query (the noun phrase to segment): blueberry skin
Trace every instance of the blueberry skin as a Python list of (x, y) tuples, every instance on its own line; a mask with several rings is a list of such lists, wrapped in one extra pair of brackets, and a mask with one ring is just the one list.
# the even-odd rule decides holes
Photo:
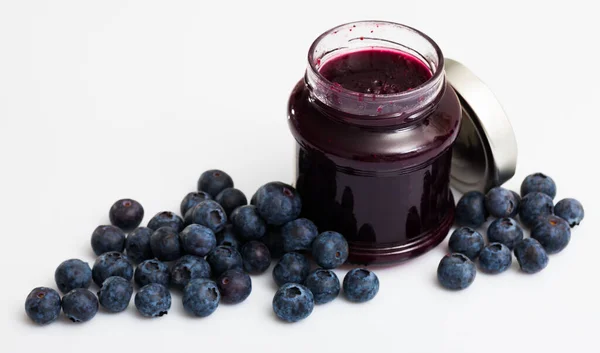
[(521, 195), (525, 196), (530, 193), (535, 192), (539, 192), (543, 193), (547, 195), (553, 200), (556, 195), (556, 185), (552, 178), (541, 173), (535, 173), (526, 177), (522, 183), (521, 188)]
[(185, 255), (174, 263), (170, 270), (171, 283), (175, 286), (184, 287), (192, 280), (202, 278), (210, 278), (212, 273), (209, 263), (203, 258), (191, 255)]
[(491, 274), (498, 274), (507, 270), (511, 266), (512, 262), (512, 253), (510, 248), (503, 244), (499, 243), (491, 243), (482, 250), (479, 257), (479, 266), (482, 271)]
[(283, 250), (286, 252), (300, 251), (307, 250), (311, 250), (313, 241), (319, 234), (316, 225), (310, 220), (303, 218), (297, 219), (286, 223), (281, 229), (281, 234), (283, 246)]
[(582, 204), (578, 201), (569, 197), (558, 202), (554, 208), (554, 213), (558, 216), (567, 221), (571, 228), (575, 227), (575, 226), (580, 224), (584, 217), (584, 210)]
[(539, 219), (554, 213), (554, 206), (551, 197), (543, 193), (537, 192), (531, 192), (524, 196), (520, 205), (519, 216), (522, 224), (531, 229)]
[(521, 196), (517, 193), (515, 191), (511, 191), (516, 201), (516, 205), (513, 210), (513, 211), (509, 216), (509, 217), (514, 219), (517, 215), (518, 217), (520, 206), (521, 200)]
[(314, 296), (308, 288), (300, 284), (294, 283), (288, 283), (279, 288), (274, 297), (272, 303), (275, 314), (282, 320), (288, 322), (297, 322), (306, 318), (311, 314), (314, 308)]
[(164, 263), (156, 259), (150, 259), (144, 261), (138, 265), (135, 271), (134, 275), (134, 279), (137, 284), (141, 287), (151, 283), (157, 283), (168, 287), (170, 280), (170, 274), (168, 266)]
[(100, 255), (107, 252), (113, 251), (122, 252), (124, 248), (125, 244), (126, 235), (121, 229), (111, 225), (101, 225), (96, 228), (93, 233), (91, 239), (91, 245), (93, 250), (96, 255)]
[(511, 251), (523, 238), (523, 231), (519, 224), (513, 219), (509, 218), (500, 218), (493, 221), (490, 225), (488, 229), (487, 234), (489, 242), (494, 243), (500, 243), (506, 245)]
[(160, 317), (167, 314), (171, 306), (171, 295), (167, 287), (157, 283), (152, 283), (143, 287), (136, 293), (134, 301), (136, 307), (140, 314), (146, 317)]
[(192, 255), (203, 257), (212, 251), (216, 247), (217, 243), (214, 232), (210, 229), (201, 225), (195, 224), (191, 224), (184, 229), (179, 235), (181, 244), (185, 252)]
[(472, 260), (476, 259), (479, 254), (485, 245), (484, 237), (479, 232), (467, 227), (463, 227), (455, 230), (452, 234), (449, 240), (449, 248), (452, 253), (460, 253)]
[(379, 281), (377, 276), (373, 272), (363, 268), (356, 268), (349, 271), (345, 276), (343, 282), (343, 288), (345, 297), (350, 301), (360, 303), (368, 301), (375, 297), (379, 290)]
[(514, 252), (521, 269), (523, 272), (531, 274), (539, 272), (547, 266), (549, 259), (545, 250), (541, 244), (536, 240), (532, 238), (525, 238), (515, 247)]
[(571, 236), (571, 232), (569, 224), (563, 219), (557, 216), (549, 215), (541, 221), (537, 222), (531, 232), (531, 238), (536, 239), (544, 248), (548, 254), (553, 254), (558, 253), (564, 249), (569, 243)]
[(122, 277), (129, 281), (132, 279), (134, 271), (132, 265), (126, 256), (118, 252), (110, 252), (100, 255), (96, 260), (92, 269), (92, 279), (99, 287), (108, 277), (117, 276)]
[(340, 282), (337, 276), (333, 271), (319, 268), (311, 272), (304, 281), (304, 285), (311, 291), (314, 297), (315, 304), (325, 304), (335, 299), (340, 294)]
[(244, 270), (252, 274), (259, 274), (265, 272), (269, 267), (271, 263), (271, 257), (269, 249), (266, 245), (259, 241), (250, 241), (243, 246), (241, 250), (242, 257)]
[(210, 266), (214, 275), (217, 277), (226, 271), (232, 269), (239, 269), (243, 268), (243, 260), (240, 253), (232, 247), (224, 246), (217, 246), (207, 257), (206, 259)]
[(255, 192), (252, 197), (250, 201), (250, 204), (256, 206), (257, 196), (257, 192)]
[(186, 311), (192, 315), (199, 317), (205, 317), (211, 315), (218, 307), (221, 295), (217, 287), (216, 283), (208, 279), (201, 278), (199, 279), (195, 279), (191, 281), (185, 286), (183, 294), (183, 306)]
[(509, 217), (514, 211), (518, 206), (517, 201), (512, 191), (505, 189), (501, 187), (494, 187), (487, 192), (485, 199), (485, 206), (489, 214), (494, 217), (498, 218)]
[(301, 212), (302, 204), (301, 199), (296, 189), (289, 185), (281, 182), (271, 182), (264, 185), (257, 191), (256, 200), (256, 206), (261, 217), (270, 225), (282, 225), (297, 218)]
[(233, 225), (227, 224), (223, 230), (216, 235), (216, 242), (217, 240), (216, 246), (228, 246), (233, 248), (239, 251), (242, 245), (242, 243), (233, 228)]
[(165, 227), (169, 227), (176, 231), (176, 232), (180, 232), (184, 227), (184, 223), (182, 218), (174, 213), (169, 211), (164, 211), (158, 213), (152, 217), (147, 226), (147, 227), (156, 231), (160, 228)]
[(218, 277), (217, 284), (221, 296), (221, 300), (225, 303), (232, 304), (237, 304), (244, 301), (250, 294), (252, 290), (252, 285), (250, 276), (240, 269), (233, 269), (225, 272)]
[(277, 259), (282, 257), (285, 253), (283, 249), (283, 240), (281, 235), (281, 231), (280, 227), (271, 226), (267, 228), (267, 234), (262, 238), (258, 240), (263, 242), (268, 248), (273, 259)]
[(182, 201), (180, 207), (181, 214), (184, 215), (195, 206), (200, 203), (207, 200), (212, 200), (212, 197), (207, 193), (203, 191), (196, 192), (191, 192), (186, 195)]
[(473, 262), (463, 254), (457, 253), (444, 256), (441, 260), (437, 270), (437, 277), (440, 284), (447, 289), (456, 290), (461, 290), (470, 286), (473, 282), (476, 276), (476, 268)]
[(258, 213), (256, 206), (246, 205), (237, 208), (231, 215), (231, 221), (235, 232), (244, 240), (255, 240), (261, 238), (266, 234), (267, 226), (265, 222)]
[(92, 319), (98, 311), (99, 307), (99, 303), (96, 295), (87, 289), (77, 288), (69, 292), (63, 297), (62, 306), (65, 316), (73, 322), (86, 322)]
[(211, 229), (215, 233), (217, 233), (224, 229), (224, 228), (227, 223), (227, 217), (223, 208), (216, 201), (212, 200), (207, 200), (196, 205), (192, 210), (192, 223), (199, 224)]
[(56, 320), (60, 314), (61, 308), (61, 299), (59, 293), (53, 289), (45, 287), (36, 287), (28, 295), (25, 302), (25, 311), (29, 318), (37, 324), (42, 325), (48, 324)]
[(237, 208), (248, 204), (247, 199), (243, 192), (237, 189), (233, 188), (228, 188), (223, 190), (218, 194), (216, 195), (215, 200), (217, 202), (222, 206), (225, 211), (227, 216), (229, 217), (233, 211)]
[(152, 234), (150, 243), (153, 254), (158, 259), (162, 261), (172, 261), (182, 257), (182, 249), (178, 233), (172, 227), (160, 227)]
[(310, 271), (310, 263), (304, 255), (292, 252), (283, 255), (283, 256), (275, 266), (272, 273), (273, 278), (277, 285), (281, 286), (287, 283), (303, 283)]
[(76, 288), (88, 288), (92, 281), (92, 271), (88, 263), (78, 259), (71, 259), (63, 262), (59, 265), (55, 271), (55, 281), (59, 290), (63, 293), (66, 293)]
[(477, 228), (483, 224), (488, 217), (488, 213), (485, 207), (485, 195), (478, 191), (471, 191), (464, 194), (457, 203), (455, 213), (455, 221), (460, 226), (465, 226), (473, 228)]
[(154, 258), (152, 251), (150, 242), (151, 236), (154, 230), (146, 227), (139, 227), (129, 233), (126, 239), (125, 246), (126, 253), (129, 259), (135, 263), (139, 263), (145, 260)]
[(124, 311), (128, 306), (133, 294), (133, 285), (122, 277), (114, 276), (108, 278), (104, 281), (100, 291), (97, 292), (98, 296), (99, 304), (108, 311), (115, 313)]
[(212, 196), (213, 198), (223, 190), (229, 188), (234, 188), (234, 183), (232, 179), (228, 174), (221, 170), (214, 170), (209, 170), (201, 174), (199, 178), (197, 187), (198, 191), (202, 191), (206, 192)]
[(315, 261), (320, 267), (327, 269), (333, 269), (343, 264), (347, 259), (349, 252), (348, 243), (342, 235), (336, 232), (330, 231), (326, 231), (317, 236), (312, 245), (312, 254)]
[(140, 203), (132, 199), (122, 199), (115, 202), (111, 207), (109, 211), (109, 217), (111, 224), (125, 230), (130, 230), (139, 226), (144, 216), (144, 209)]

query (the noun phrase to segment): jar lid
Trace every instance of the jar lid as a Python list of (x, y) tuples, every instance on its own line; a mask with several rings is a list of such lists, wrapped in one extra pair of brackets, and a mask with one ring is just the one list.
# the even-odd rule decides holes
[(458, 95), (462, 108), (462, 117), (461, 128), (454, 144), (451, 174), (451, 185), (461, 192), (476, 190), (484, 192), (495, 186), (501, 185), (510, 179), (515, 173), (517, 161), (517, 142), (510, 122), (501, 105), (489, 88), (465, 66), (458, 62), (450, 59), (445, 59), (445, 70), (448, 81)]

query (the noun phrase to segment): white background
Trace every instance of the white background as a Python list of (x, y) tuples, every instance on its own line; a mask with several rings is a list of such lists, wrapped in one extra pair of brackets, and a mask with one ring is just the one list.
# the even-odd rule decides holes
[[(0, 352), (148, 352), (152, 351), (317, 352), (597, 352), (600, 321), (599, 262), (600, 236), (595, 229), (598, 218), (597, 131), (600, 76), (598, 65), (600, 23), (591, 1), (332, 1), (90, 1), (0, 1), (0, 249)], [(270, 307), (275, 288), (269, 273), (253, 278), (253, 294), (239, 306), (221, 306), (210, 318), (194, 319), (183, 313), (180, 294), (176, 293), (168, 316), (152, 320), (140, 318), (132, 303), (126, 312), (117, 315), (100, 312), (91, 322), (75, 325), (62, 318), (46, 328), (32, 325), (22, 309), (26, 295), (37, 285), (53, 286), (54, 267), (67, 258), (81, 258), (93, 264), (90, 236), (96, 225), (108, 222), (107, 213), (113, 201), (127, 196), (141, 201), (147, 211), (145, 221), (161, 210), (178, 211), (181, 198), (195, 187), (197, 178), (205, 169), (222, 168), (232, 175), (236, 185), (249, 196), (262, 183), (274, 180), (293, 181), (293, 142), (285, 120), (287, 96), (304, 71), (307, 49), (316, 35), (337, 24), (362, 19), (390, 20), (414, 26), (434, 38), (447, 56), (463, 62), (487, 83), (502, 102), (514, 126), (520, 148), (517, 175), (507, 185), (517, 191), (523, 176), (541, 170), (558, 182), (558, 198), (578, 197), (586, 207), (586, 218), (563, 253), (552, 256), (548, 268), (537, 275), (520, 274), (515, 267), (500, 276), (478, 275), (472, 287), (459, 293), (440, 289), (435, 278), (437, 264), (446, 250), (446, 242), (426, 255), (400, 266), (376, 269), (382, 285), (375, 300), (358, 306), (341, 299), (317, 308), (307, 320), (291, 325), (277, 321)], [(337, 271), (341, 279), (347, 269)]]

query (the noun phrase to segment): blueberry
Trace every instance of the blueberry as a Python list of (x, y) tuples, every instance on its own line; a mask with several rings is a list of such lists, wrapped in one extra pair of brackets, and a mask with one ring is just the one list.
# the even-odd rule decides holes
[(184, 229), (180, 234), (180, 241), (184, 251), (189, 254), (202, 257), (206, 256), (211, 251), (216, 247), (216, 238), (214, 232), (210, 229), (201, 225), (195, 224), (191, 224)]
[(154, 257), (152, 251), (150, 242), (151, 236), (154, 230), (146, 227), (138, 227), (127, 235), (125, 246), (126, 252), (129, 259), (136, 263), (139, 263), (145, 260), (150, 259)]
[(276, 315), (282, 320), (289, 322), (296, 322), (304, 319), (310, 315), (314, 308), (314, 296), (308, 288), (302, 285), (295, 283), (287, 283), (278, 289), (273, 299), (273, 309)]
[(151, 246), (152, 252), (156, 258), (162, 261), (172, 261), (178, 259), (182, 254), (182, 249), (179, 236), (176, 230), (167, 226), (156, 229), (151, 237)]
[(266, 224), (257, 211), (256, 207), (251, 205), (245, 205), (237, 208), (231, 215), (231, 222), (232, 222), (234, 231), (244, 240), (254, 240), (263, 237), (266, 233)]
[(536, 273), (542, 270), (547, 266), (549, 259), (547, 254), (542, 245), (536, 240), (532, 238), (526, 238), (518, 244), (516, 246), (514, 250), (515, 257), (516, 257), (522, 271), (531, 274)]
[(532, 228), (539, 219), (552, 214), (554, 210), (554, 206), (551, 197), (543, 193), (537, 192), (531, 192), (524, 196), (521, 202), (520, 207), (519, 214), (521, 222), (528, 228)]
[(584, 217), (584, 210), (582, 204), (578, 201), (569, 197), (558, 202), (554, 208), (554, 213), (558, 216), (567, 221), (571, 228), (575, 227), (575, 226), (580, 224)]
[(214, 275), (217, 277), (226, 271), (230, 269), (241, 269), (243, 266), (243, 261), (241, 255), (238, 251), (231, 247), (225, 246), (218, 246), (208, 255), (206, 259), (210, 265)]
[(493, 274), (497, 274), (503, 272), (509, 268), (512, 262), (512, 256), (511, 249), (505, 245), (501, 243), (492, 243), (485, 247), (480, 254), (479, 259), (479, 266), (481, 270), (487, 273)]
[(313, 293), (315, 304), (325, 304), (335, 299), (339, 295), (340, 289), (340, 282), (337, 276), (333, 271), (319, 268), (311, 272), (304, 281), (304, 285)]
[(224, 303), (235, 304), (242, 302), (250, 295), (252, 288), (251, 280), (250, 276), (240, 269), (233, 269), (225, 272), (218, 278), (217, 283), (218, 288), (221, 295), (221, 299)]
[(252, 205), (256, 206), (257, 194), (257, 192), (255, 192), (252, 197), (250, 203)]
[(115, 202), (109, 210), (109, 217), (111, 224), (122, 229), (127, 230), (133, 229), (139, 226), (144, 216), (144, 209), (140, 203), (131, 199), (122, 199)]
[(133, 278), (133, 274), (134, 272), (133, 267), (126, 256), (118, 252), (109, 252), (101, 255), (96, 259), (92, 269), (92, 277), (94, 282), (99, 286), (109, 277), (114, 276), (119, 276), (124, 278), (129, 281)]
[(143, 287), (136, 293), (134, 302), (137, 309), (144, 317), (160, 317), (167, 314), (171, 306), (171, 295), (167, 287), (157, 283), (152, 283)]
[(342, 235), (336, 232), (330, 231), (326, 231), (317, 236), (312, 245), (312, 254), (315, 261), (320, 267), (327, 269), (333, 269), (343, 264), (347, 259), (349, 252), (348, 243)]
[(234, 183), (232, 179), (228, 174), (223, 171), (219, 170), (209, 170), (203, 173), (202, 173), (198, 181), (198, 191), (203, 191), (209, 194), (214, 197), (226, 188), (230, 188), (234, 187)]
[(71, 259), (63, 262), (58, 266), (55, 272), (55, 281), (59, 290), (63, 293), (66, 293), (76, 288), (88, 288), (92, 281), (92, 272), (89, 264), (78, 259)]
[(313, 241), (318, 235), (318, 229), (312, 221), (304, 218), (300, 218), (286, 223), (281, 229), (281, 234), (283, 245), (283, 251), (288, 252), (307, 250), (311, 250)]
[(233, 188), (228, 188), (223, 190), (218, 194), (216, 195), (215, 200), (217, 202), (222, 206), (225, 211), (227, 216), (229, 217), (233, 211), (237, 208), (248, 204), (247, 199), (243, 192), (237, 189)]
[(458, 290), (464, 289), (470, 286), (474, 281), (476, 274), (476, 268), (473, 262), (466, 256), (460, 253), (452, 253), (454, 254), (447, 255), (442, 258), (437, 270), (437, 278), (441, 285), (447, 289)]
[(216, 283), (208, 279), (199, 278), (201, 279), (195, 279), (191, 281), (185, 286), (183, 294), (183, 306), (186, 311), (191, 314), (198, 317), (205, 317), (210, 315), (217, 309), (221, 296), (217, 287)]
[(490, 215), (497, 218), (501, 218), (510, 216), (518, 206), (517, 201), (512, 191), (505, 189), (501, 187), (494, 187), (487, 192), (485, 199), (485, 206)]
[(164, 227), (169, 227), (176, 231), (176, 232), (180, 232), (184, 227), (184, 223), (181, 217), (172, 212), (168, 211), (158, 212), (154, 217), (152, 217), (148, 224), (148, 228), (155, 230)]
[(46, 325), (56, 320), (60, 314), (61, 308), (61, 299), (59, 293), (50, 288), (44, 287), (36, 287), (28, 295), (25, 302), (25, 310), (29, 318), (36, 323), (40, 325)]
[(135, 271), (134, 275), (134, 279), (137, 284), (141, 287), (151, 283), (157, 283), (168, 287), (170, 280), (170, 275), (168, 266), (164, 263), (156, 259), (150, 259), (144, 261), (138, 265)]
[(258, 212), (267, 223), (273, 225), (282, 225), (297, 218), (300, 213), (302, 205), (300, 197), (297, 191), (290, 185), (280, 182), (272, 182), (262, 186), (257, 192), (256, 205)]
[(521, 196), (517, 193), (515, 191), (511, 191), (516, 201), (516, 205), (513, 210), (513, 212), (508, 216), (513, 219), (518, 215), (521, 201)]
[(220, 204), (213, 200), (209, 200), (201, 202), (192, 209), (192, 223), (199, 224), (211, 229), (215, 233), (217, 233), (224, 229), (227, 222), (227, 217), (223, 209)]
[(243, 246), (241, 250), (241, 254), (243, 259), (243, 266), (245, 270), (249, 273), (253, 274), (257, 274), (265, 272), (269, 267), (271, 263), (271, 256), (269, 250), (267, 246), (261, 242), (257, 241), (250, 241)]
[(455, 221), (460, 226), (467, 226), (472, 228), (476, 228), (482, 225), (486, 220), (488, 216), (488, 213), (485, 207), (485, 195), (478, 191), (471, 191), (464, 194), (457, 203), (455, 213)]
[(565, 220), (557, 216), (549, 215), (541, 221), (537, 222), (531, 232), (531, 238), (536, 239), (544, 248), (548, 254), (554, 254), (563, 250), (569, 243), (571, 236), (570, 226)]
[(536, 173), (530, 175), (525, 178), (521, 186), (521, 195), (525, 196), (530, 193), (534, 192), (538, 192), (543, 193), (547, 195), (553, 200), (556, 195), (556, 185), (552, 178), (541, 173)]
[(283, 255), (283, 256), (275, 266), (272, 273), (273, 278), (277, 285), (280, 286), (287, 283), (303, 283), (310, 271), (310, 266), (309, 262), (305, 256), (301, 254), (292, 252)]
[(181, 214), (184, 215), (195, 206), (200, 203), (207, 200), (211, 200), (213, 198), (209, 194), (203, 191), (196, 192), (191, 192), (186, 195), (182, 201), (180, 207)]
[(487, 234), (489, 242), (495, 243), (494, 242), (503, 244), (511, 250), (523, 239), (523, 231), (519, 224), (513, 219), (509, 218), (500, 218), (493, 221), (490, 225), (488, 229)]
[(379, 290), (379, 281), (377, 276), (371, 271), (361, 268), (356, 268), (349, 271), (345, 276), (343, 282), (343, 288), (345, 296), (350, 301), (359, 303), (369, 301), (375, 297)]
[(73, 322), (86, 322), (92, 319), (96, 314), (99, 308), (99, 304), (96, 295), (87, 289), (81, 288), (76, 288), (64, 295), (62, 302), (62, 308), (65, 316)]
[(126, 235), (121, 229), (111, 225), (101, 225), (96, 228), (93, 233), (91, 239), (91, 245), (93, 250), (96, 255), (100, 255), (107, 252), (113, 251), (122, 252), (124, 248), (125, 244)]
[(195, 206), (186, 211), (188, 212), (184, 213), (183, 221), (184, 223), (184, 227), (190, 225), (190, 224), (194, 224), (193, 219), (193, 211)]
[(210, 278), (212, 272), (209, 263), (203, 258), (191, 255), (185, 255), (174, 263), (170, 270), (171, 283), (176, 286), (185, 287), (191, 280), (201, 278)]
[(217, 246), (228, 246), (233, 248), (239, 251), (242, 245), (241, 241), (235, 232), (232, 224), (227, 224), (223, 230), (216, 235)]
[(131, 299), (133, 292), (133, 285), (122, 277), (114, 276), (106, 279), (98, 293), (98, 299), (101, 306), (110, 312), (122, 312), (127, 308)]
[(480, 233), (470, 228), (466, 227), (457, 228), (452, 234), (449, 240), (449, 248), (451, 252), (455, 253), (459, 253), (463, 254), (468, 257), (472, 260), (476, 259), (479, 254), (485, 245), (483, 237)]
[(262, 238), (258, 240), (262, 242), (268, 247), (272, 258), (280, 258), (284, 255), (283, 244), (283, 240), (281, 234), (281, 227), (269, 226), (267, 229), (267, 234)]

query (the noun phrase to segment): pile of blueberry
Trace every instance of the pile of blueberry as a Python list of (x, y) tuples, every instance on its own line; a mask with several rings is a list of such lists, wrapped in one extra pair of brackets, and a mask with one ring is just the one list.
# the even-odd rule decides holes
[[(497, 274), (505, 271), (512, 265), (512, 251), (522, 271), (526, 273), (537, 273), (547, 266), (549, 259), (548, 255), (560, 252), (568, 245), (571, 235), (571, 229), (580, 223), (584, 217), (584, 211), (580, 202), (570, 198), (563, 199), (554, 205), (553, 200), (556, 195), (556, 186), (553, 179), (541, 173), (536, 173), (526, 177), (521, 186), (521, 194), (499, 187), (491, 188), (486, 195), (476, 191), (467, 192), (459, 201), (456, 208), (456, 223), (461, 227), (455, 230), (449, 240), (450, 253), (442, 259), (437, 270), (438, 281), (446, 288), (457, 290), (467, 288), (475, 280), (476, 270), (474, 262), (478, 259), (480, 270), (486, 273)], [(495, 217), (487, 230), (488, 245), (486, 245), (482, 234), (476, 230), (486, 222), (489, 216)], [(530, 230), (531, 238), (524, 238), (523, 229), (516, 219), (517, 215), (524, 227)]]
[[(304, 218), (299, 218), (302, 204), (298, 193), (292, 186), (279, 182), (266, 183), (255, 193), (249, 206), (246, 196), (236, 188), (230, 176), (221, 170), (209, 170), (201, 175), (198, 182), (198, 191), (189, 193), (181, 202), (181, 217), (170, 211), (161, 212), (153, 216), (146, 227), (139, 227), (144, 215), (143, 206), (135, 200), (123, 199), (116, 202), (109, 211), (110, 225), (99, 225), (92, 234), (91, 244), (97, 258), (92, 268), (86, 263), (77, 259), (65, 260), (55, 271), (56, 284), (63, 296), (51, 288), (41, 287), (33, 289), (27, 297), (25, 307), (27, 315), (37, 324), (47, 324), (57, 319), (61, 310), (72, 322), (84, 322), (94, 318), (100, 306), (110, 312), (122, 312), (127, 308), (134, 292), (132, 278), (139, 287), (134, 299), (137, 310), (145, 317), (161, 317), (172, 307), (169, 286), (183, 290), (183, 308), (193, 316), (204, 317), (213, 313), (221, 302), (232, 304), (240, 303), (250, 295), (252, 288), (250, 274), (264, 273), (270, 266), (272, 258), (281, 258), (272, 271), (273, 278), (279, 287), (273, 299), (273, 310), (283, 321), (296, 322), (310, 316), (315, 304), (324, 304), (336, 298), (340, 292), (340, 281), (332, 270), (346, 262), (348, 255), (348, 244), (341, 234), (330, 231), (319, 233), (313, 222)], [(369, 270), (358, 268), (347, 272), (342, 285), (346, 299), (355, 302), (366, 302), (378, 293), (379, 283), (377, 276)], [(311, 265), (306, 255), (311, 255), (319, 267), (311, 272)], [(100, 288), (96, 295), (88, 289), (92, 281)]]

